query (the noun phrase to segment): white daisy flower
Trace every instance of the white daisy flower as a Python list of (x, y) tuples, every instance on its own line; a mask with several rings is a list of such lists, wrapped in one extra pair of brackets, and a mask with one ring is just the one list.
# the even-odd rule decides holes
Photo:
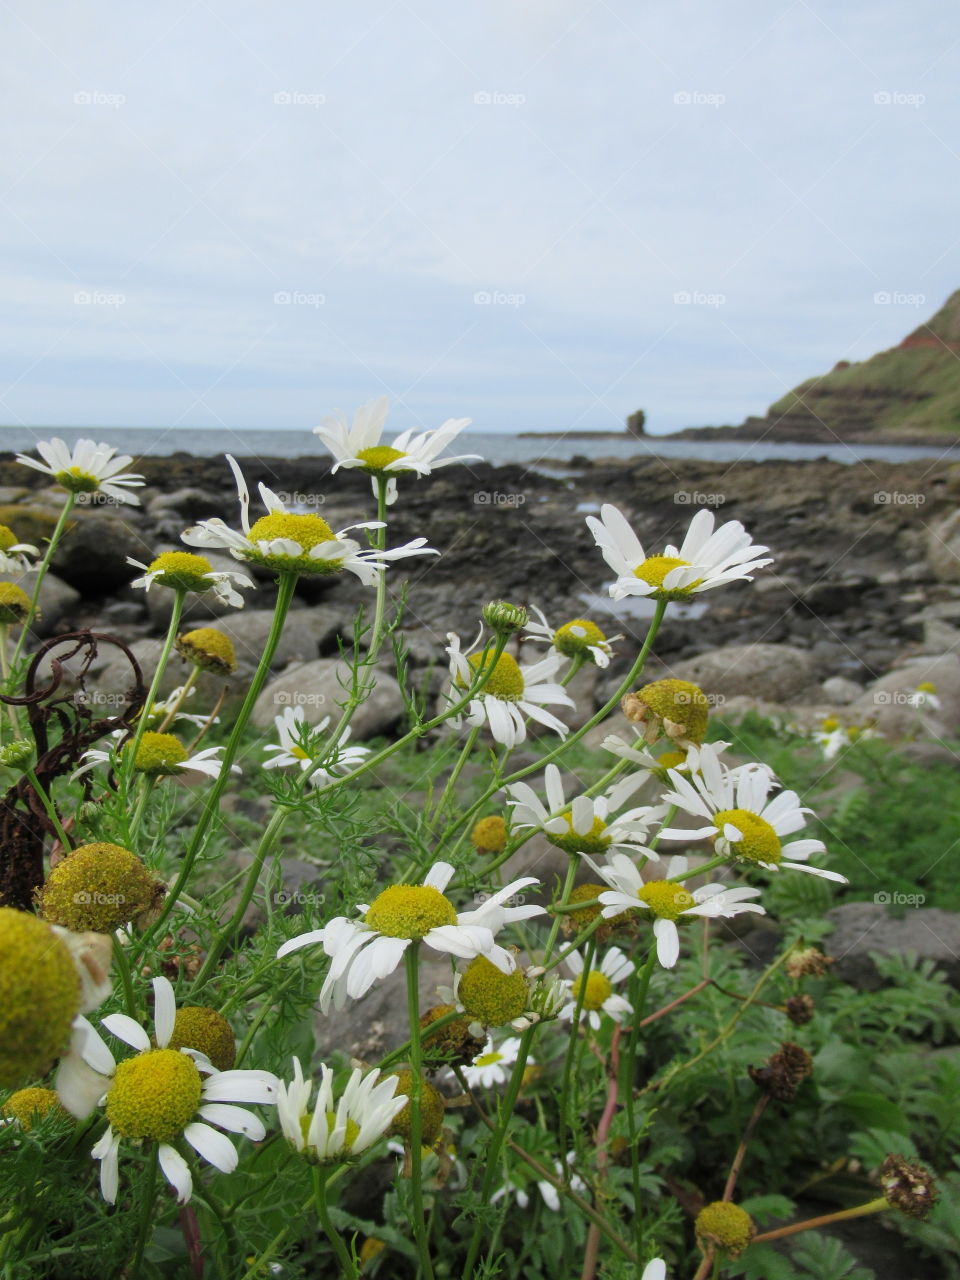
[(309, 780), (311, 784), (319, 786), (355, 769), (369, 753), (370, 749), (362, 746), (346, 747), (351, 731), (347, 725), (338, 743), (323, 752), (324, 764), (313, 769), (321, 753), (321, 736), (331, 721), (329, 716), (313, 728), (307, 724), (305, 713), (302, 707), (286, 707), (282, 713), (273, 719), (280, 742), (265, 745), (264, 750), (277, 753), (263, 762), (263, 769), (297, 767), (304, 771), (313, 768)]
[[(463, 1076), (471, 1087), (489, 1088), (506, 1082), (511, 1074), (510, 1068), (516, 1063), (521, 1041), (520, 1037), (512, 1037), (505, 1040), (498, 1046), (494, 1045), (492, 1037), (490, 1037), (481, 1053), (474, 1059), (472, 1064), (462, 1068)], [(532, 1065), (535, 1059), (528, 1057), (527, 1062)]]
[(132, 581), (130, 585), (148, 592), (154, 583), (170, 588), (202, 593), (212, 589), (218, 601), (236, 608), (244, 607), (244, 599), (233, 586), (253, 589), (255, 584), (249, 577), (237, 571), (215, 571), (207, 558), (186, 552), (173, 551), (162, 553), (148, 565), (128, 556), (126, 562), (133, 567), (145, 570), (144, 575)]
[(672, 857), (667, 866), (665, 879), (645, 881), (636, 865), (625, 854), (615, 854), (603, 865), (591, 864), (603, 880), (613, 888), (599, 894), (603, 918), (612, 918), (624, 911), (639, 908), (649, 910), (655, 918), (653, 927), (659, 963), (666, 968), (673, 968), (679, 956), (679, 934), (676, 922), (679, 918), (696, 916), (729, 918), (744, 912), (766, 913), (762, 907), (748, 900), (760, 896), (760, 889), (751, 887), (729, 887), (719, 883), (710, 883), (691, 891), (674, 878), (688, 872), (688, 860), (680, 855)]
[[(356, 410), (351, 426), (341, 410), (329, 416), (313, 431), (326, 446), (335, 459), (332, 473), (341, 468), (361, 468), (372, 475), (375, 494), (377, 477), (395, 477), (398, 472), (412, 471), (421, 477), (442, 466), (481, 460), (479, 455), (438, 456), (470, 422), (469, 418), (449, 419), (438, 428), (418, 433), (413, 429), (403, 432), (390, 445), (382, 444), (381, 439), (388, 410), (388, 399), (384, 396), (370, 401)], [(396, 495), (395, 480), (391, 480), (388, 502), (392, 502)]]
[(353, 1160), (381, 1137), (407, 1102), (407, 1095), (395, 1093), (399, 1077), (390, 1074), (381, 1079), (377, 1069), (364, 1073), (356, 1067), (338, 1099), (334, 1097), (334, 1073), (328, 1066), (321, 1064), (319, 1085), (312, 1115), (308, 1106), (314, 1082), (304, 1078), (300, 1061), (293, 1057), (294, 1079), (288, 1084), (282, 1081), (278, 1084), (276, 1101), (278, 1118), (282, 1132), (295, 1150), (319, 1162)]
[(663, 600), (679, 600), (735, 580), (750, 580), (753, 571), (773, 562), (770, 558), (759, 559), (768, 548), (751, 544), (750, 536), (739, 521), (726, 522), (714, 532), (715, 516), (704, 508), (695, 515), (679, 548), (669, 545), (660, 553), (648, 557), (625, 517), (616, 507), (606, 504), (601, 507), (600, 519), (588, 515), (587, 523), (607, 563), (617, 576), (608, 593), (616, 599), (632, 596), (649, 596)]
[[(557, 717), (543, 709), (544, 704), (576, 707), (561, 685), (553, 680), (562, 662), (560, 655), (555, 653), (529, 666), (522, 666), (509, 654), (503, 653), (480, 693), (470, 701), (465, 717), (466, 723), (472, 726), (488, 725), (494, 740), (512, 748), (526, 739), (526, 716), (565, 737), (569, 729)], [(461, 652), (459, 636), (448, 632), (450, 669), (453, 683), (446, 696), (450, 704), (457, 702), (474, 680), (483, 658), (482, 650), (465, 655)], [(457, 728), (459, 717), (449, 722)]]
[[(520, 1181), (510, 1181), (499, 1188), (490, 1198), (490, 1204), (495, 1203), (504, 1196), (512, 1194), (518, 1206), (525, 1210), (529, 1205), (529, 1195), (526, 1189), (526, 1184)], [(546, 1207), (555, 1212), (559, 1212), (561, 1205), (560, 1195), (554, 1184), (545, 1180), (540, 1180), (536, 1183)], [(587, 1189), (583, 1180), (577, 1173), (570, 1173), (558, 1159), (553, 1161), (558, 1176), (562, 1178), (569, 1173), (568, 1184), (573, 1191), (582, 1195)], [(567, 1156), (567, 1165), (572, 1164), (575, 1159), (575, 1152), (570, 1152)]]
[(666, 812), (665, 806), (639, 806), (614, 817), (610, 816), (647, 780), (644, 774), (633, 774), (616, 783), (604, 794), (597, 797), (577, 796), (569, 805), (565, 802), (560, 769), (551, 763), (545, 768), (544, 778), (547, 800), (546, 806), (530, 785), (521, 782), (507, 786), (508, 804), (513, 806), (513, 825), (520, 829), (532, 827), (542, 830), (553, 844), (569, 853), (585, 852), (603, 854), (612, 847), (622, 847), (656, 860), (659, 855), (645, 844), (649, 827)]
[(322, 928), (296, 936), (279, 947), (278, 958), (319, 942), (332, 962), (319, 996), (320, 1011), (327, 1013), (332, 1002), (338, 1010), (343, 1008), (347, 998), (358, 999), (378, 980), (394, 971), (412, 941), (423, 941), (431, 948), (463, 959), (483, 955), (505, 974), (517, 967), (513, 955), (495, 942), (495, 933), (507, 923), (545, 914), (545, 908), (534, 905), (503, 906), (518, 890), (539, 883), (535, 877), (519, 878), (485, 899), (477, 910), (458, 913), (443, 891), (455, 872), (450, 863), (436, 862), (421, 885), (396, 884), (382, 891), (371, 905), (361, 904), (356, 909), (363, 914), (359, 922), (338, 916)]
[(941, 710), (942, 704), (936, 693), (936, 686), (931, 682), (922, 682), (906, 698), (907, 705), (919, 709), (930, 709), (936, 711)]
[(582, 989), (583, 995), (580, 1021), (587, 1020), (592, 1029), (597, 1030), (601, 1027), (601, 1012), (620, 1024), (632, 1011), (632, 1005), (623, 997), (615, 993), (614, 986), (628, 979), (634, 970), (633, 964), (619, 948), (611, 947), (604, 955), (599, 968), (591, 968), (585, 975), (583, 958), (578, 951), (569, 952), (564, 962), (575, 978), (565, 981), (569, 999), (559, 1014), (559, 1019), (572, 1021)]
[(647, 1263), (641, 1276), (641, 1280), (666, 1280), (667, 1276), (666, 1265), (665, 1260), (657, 1258)]
[(300, 514), (289, 512), (280, 497), (261, 483), (258, 490), (268, 514), (249, 524), (249, 490), (234, 457), (226, 455), (236, 481), (241, 508), (242, 532), (233, 530), (218, 518), (201, 521), (183, 533), (182, 540), (189, 546), (226, 548), (236, 558), (276, 571), (306, 574), (332, 574), (346, 569), (354, 573), (366, 585), (373, 585), (388, 562), (414, 555), (439, 553), (425, 545), (427, 540), (421, 537), (391, 550), (361, 549), (359, 542), (343, 535), (353, 529), (383, 528), (383, 522), (369, 521), (349, 526), (337, 533), (316, 513)]
[(665, 829), (660, 832), (663, 839), (688, 841), (712, 837), (717, 854), (759, 865), (769, 870), (789, 868), (807, 872), (839, 883), (847, 883), (846, 877), (835, 872), (807, 865), (809, 855), (827, 852), (822, 841), (808, 838), (783, 843), (781, 839), (802, 829), (811, 810), (801, 806), (796, 792), (783, 790), (773, 800), (767, 798), (777, 783), (768, 769), (758, 766), (731, 770), (723, 766), (708, 743), (687, 756), (695, 762), (688, 779), (675, 770), (670, 770), (670, 778), (675, 790), (664, 794), (663, 799), (695, 817), (706, 819), (708, 824), (695, 830)]
[[(136, 771), (154, 777), (166, 776), (183, 772), (195, 771), (215, 779), (219, 777), (223, 766), (221, 758), (223, 746), (215, 746), (204, 749), (190, 756), (187, 750), (175, 735), (147, 730), (142, 736), (134, 765)], [(81, 757), (82, 765), (71, 776), (76, 779), (101, 763), (115, 767), (119, 756), (126, 747), (125, 743), (118, 754), (116, 749), (90, 749)], [(240, 774), (240, 766), (232, 765), (231, 772)], [(122, 729), (111, 735), (116, 738), (124, 736)]]
[(588, 657), (597, 667), (604, 668), (608, 666), (613, 655), (611, 644), (625, 638), (621, 633), (608, 638), (594, 622), (580, 617), (563, 624), (555, 630), (551, 628), (543, 612), (536, 605), (530, 605), (531, 609), (539, 616), (540, 622), (527, 622), (523, 638), (550, 643), (562, 655), (571, 658), (579, 656)]
[(61, 487), (74, 494), (101, 492), (117, 502), (139, 505), (139, 498), (127, 491), (131, 488), (140, 487), (144, 482), (143, 476), (133, 473), (120, 474), (133, 460), (131, 455), (116, 455), (116, 449), (104, 443), (98, 444), (89, 439), (81, 439), (70, 449), (62, 439), (55, 438), (48, 442), (38, 442), (37, 447), (43, 462), (22, 454), (16, 454), (16, 461), (51, 476)]
[[(184, 695), (184, 685), (173, 689), (167, 697), (154, 702), (148, 715), (148, 724), (155, 725), (161, 724), (181, 699), (185, 702), (196, 695), (196, 689), (192, 687), (187, 689)], [(179, 709), (171, 722), (172, 727), (183, 721), (200, 728), (205, 727), (210, 720), (209, 715), (192, 714)], [(212, 721), (213, 725), (220, 723), (220, 716), (215, 716)]]
[(18, 542), (14, 533), (8, 526), (0, 524), (0, 573), (12, 575), (20, 575), (36, 571), (38, 566), (31, 561), (30, 557), (39, 557), (39, 549), (32, 545)]
[(192, 1179), (186, 1159), (176, 1147), (182, 1140), (222, 1172), (232, 1172), (239, 1160), (232, 1142), (214, 1126), (258, 1140), (267, 1134), (260, 1117), (235, 1103), (271, 1105), (276, 1101), (277, 1079), (270, 1072), (249, 1070), (218, 1071), (201, 1052), (168, 1047), (174, 1031), (176, 1008), (173, 988), (166, 978), (153, 978), (155, 1046), (143, 1026), (125, 1014), (112, 1014), (102, 1019), (103, 1028), (138, 1052), (118, 1063), (103, 1039), (85, 1018), (76, 1029), (71, 1053), (62, 1060), (55, 1084), (64, 1108), (83, 1120), (100, 1101), (109, 1125), (90, 1153), (100, 1161), (101, 1192), (107, 1203), (116, 1204), (119, 1180), (119, 1155), (121, 1140), (157, 1142), (160, 1168), (177, 1193), (179, 1204), (191, 1199)]

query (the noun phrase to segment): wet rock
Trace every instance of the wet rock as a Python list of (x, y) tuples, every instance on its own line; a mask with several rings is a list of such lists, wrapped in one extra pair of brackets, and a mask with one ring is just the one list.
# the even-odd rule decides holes
[(99, 597), (129, 582), (142, 572), (126, 563), (128, 556), (144, 562), (150, 558), (150, 545), (143, 537), (141, 520), (135, 515), (80, 511), (75, 523), (58, 547), (53, 560), (53, 568), (62, 579), (85, 595)]

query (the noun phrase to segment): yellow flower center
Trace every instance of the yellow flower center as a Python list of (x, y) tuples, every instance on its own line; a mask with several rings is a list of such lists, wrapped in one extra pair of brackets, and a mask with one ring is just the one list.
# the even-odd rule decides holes
[(573, 981), (571, 993), (575, 1001), (580, 999), (581, 990), (584, 990), (582, 1005), (583, 1009), (590, 1011), (596, 1011), (601, 1009), (605, 1002), (613, 994), (613, 984), (607, 976), (598, 970), (591, 970), (586, 975), (582, 974)]
[(186, 552), (172, 551), (162, 553), (149, 564), (148, 571), (157, 575), (154, 581), (160, 585), (172, 588), (200, 593), (209, 589), (213, 583), (207, 575), (213, 573), (213, 567), (205, 557)]
[(606, 649), (606, 637), (596, 624), (586, 619), (578, 618), (564, 624), (557, 629), (554, 636), (554, 648), (566, 657), (573, 657), (579, 654), (589, 656), (589, 647)]
[(232, 674), (236, 669), (237, 663), (234, 645), (226, 634), (214, 628), (197, 628), (177, 637), (176, 646), (178, 653), (186, 660), (201, 668), (222, 675)]
[(64, 489), (74, 493), (91, 493), (99, 490), (100, 482), (95, 475), (82, 471), (78, 466), (72, 466), (68, 469), (55, 473), (54, 478)]
[(36, 1121), (42, 1120), (53, 1111), (61, 1120), (69, 1119), (68, 1114), (60, 1104), (58, 1095), (54, 1090), (40, 1087), (30, 1087), (15, 1092), (6, 1101), (0, 1110), (4, 1116), (17, 1120), (24, 1131), (30, 1131)]
[(835, 717), (827, 717), (822, 722), (821, 726), (823, 731), (829, 733), (836, 731), (840, 726), (840, 721)]
[(0, 906), (0, 1088), (11, 1088), (44, 1075), (56, 1056), (62, 1053), (69, 1043), (71, 1024), (79, 1009), (81, 994), (80, 979), (67, 945), (46, 922), (31, 913)]
[(497, 1051), (492, 1051), (481, 1055), (474, 1060), (473, 1066), (478, 1067), (490, 1066), (503, 1060), (504, 1055)]
[[(517, 662), (511, 655), (504, 653), (499, 657), (495, 666), (481, 692), (485, 696), (493, 696), (501, 700), (513, 702), (518, 701), (523, 695), (525, 687), (523, 675)], [(466, 658), (474, 674), (478, 672), (481, 666), (488, 665), (490, 654), (486, 655), (485, 663), (483, 653), (473, 653)], [(462, 687), (467, 687), (462, 680), (457, 682)]]
[(656, 556), (648, 558), (634, 569), (634, 576), (656, 588), (655, 594), (658, 598), (670, 600), (680, 599), (690, 595), (696, 586), (700, 585), (703, 579), (698, 579), (684, 587), (665, 588), (663, 585), (664, 579), (670, 571), (679, 567), (688, 567), (691, 562), (675, 557)]
[(734, 856), (753, 862), (777, 864), (782, 858), (781, 843), (774, 828), (763, 818), (747, 810), (733, 809), (715, 814), (714, 821), (722, 835), (724, 825), (730, 823), (744, 833), (741, 841), (731, 842), (731, 851)]
[(115, 1132), (127, 1138), (169, 1142), (180, 1134), (196, 1113), (201, 1098), (202, 1082), (198, 1068), (189, 1056), (176, 1050), (167, 1048), (146, 1051), (117, 1065), (113, 1084), (106, 1097), (106, 1115)]
[(222, 1014), (212, 1008), (200, 1006), (184, 1006), (176, 1011), (174, 1027), (168, 1046), (173, 1049), (189, 1048), (204, 1053), (219, 1071), (232, 1069), (236, 1056), (236, 1043), (232, 1028)]
[(307, 553), (314, 547), (336, 541), (335, 535), (329, 524), (316, 514), (297, 514), (275, 511), (255, 521), (248, 536), (254, 544), (283, 539), (293, 542), (300, 548), (299, 552), (289, 553), (264, 551), (256, 546), (246, 553), (246, 558), (272, 569), (320, 574), (338, 572), (342, 566), (337, 560), (312, 559)]
[(289, 754), (298, 759), (305, 760), (310, 758), (307, 752), (301, 746), (294, 745), (289, 748)]
[(5, 582), (0, 582), (0, 625), (8, 625), (25, 621), (30, 612), (30, 597), (16, 584)]
[[(347, 1117), (346, 1126), (341, 1151), (350, 1151), (360, 1132), (360, 1125), (351, 1117)], [(309, 1113), (301, 1116), (300, 1122), (301, 1132), (305, 1142), (307, 1142), (312, 1121), (312, 1117)], [(327, 1126), (327, 1136), (331, 1135), (336, 1125), (337, 1119), (335, 1111), (327, 1111), (325, 1115)]]
[(172, 734), (147, 731), (143, 735), (135, 760), (136, 771), (155, 776), (174, 773), (182, 763), (188, 759), (188, 752), (181, 742)]
[(638, 892), (637, 897), (648, 906), (657, 918), (676, 920), (681, 913), (696, 905), (693, 895), (679, 883), (667, 880), (648, 881)]
[(727, 1249), (735, 1256), (743, 1251), (750, 1243), (755, 1233), (755, 1227), (749, 1214), (739, 1206), (727, 1201), (718, 1201), (710, 1204), (700, 1211), (696, 1219), (695, 1228), (698, 1237), (705, 1242)]
[(526, 1007), (529, 996), (526, 978), (519, 966), (511, 974), (505, 974), (484, 956), (478, 956), (468, 965), (461, 978), (458, 989), (458, 999), (467, 1015), (488, 1026), (499, 1026), (507, 1024), (522, 1013)]
[(364, 470), (372, 474), (383, 472), (390, 463), (409, 455), (389, 446), (380, 445), (360, 450), (355, 456), (364, 463)]
[(917, 685), (917, 691), (919, 692), (936, 695), (936, 687), (935, 683), (928, 681), (924, 681)]
[(508, 837), (506, 825), (502, 817), (494, 815), (480, 820), (474, 827), (470, 837), (477, 851), (499, 853), (505, 849)]
[(453, 904), (433, 886), (396, 885), (385, 889), (374, 901), (366, 913), (365, 923), (380, 933), (392, 937), (412, 939), (421, 939), (435, 927), (457, 924), (457, 914)]
[(573, 829), (572, 812), (569, 810), (560, 815), (567, 822), (568, 832), (560, 834), (547, 833), (548, 840), (557, 847), (571, 854), (582, 852), (593, 854), (602, 853), (608, 849), (611, 843), (611, 838), (603, 834), (607, 829), (607, 824), (596, 815), (589, 831), (580, 835)]
[(6, 551), (17, 543), (17, 539), (13, 532), (8, 526), (0, 524), (0, 551)]

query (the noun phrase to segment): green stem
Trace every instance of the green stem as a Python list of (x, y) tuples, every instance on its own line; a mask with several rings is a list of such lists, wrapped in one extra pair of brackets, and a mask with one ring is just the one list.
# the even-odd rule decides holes
[(130, 823), (130, 842), (133, 847), (137, 842), (146, 807), (157, 781), (156, 776), (147, 775), (142, 780), (142, 785)]
[(162, 722), (158, 727), (157, 732), (166, 732), (174, 722), (181, 708), (184, 704), (198, 678), (200, 670), (200, 666), (192, 665), (185, 681), (174, 704), (166, 714)]
[(45, 554), (38, 568), (33, 591), (31, 595), (29, 615), (22, 625), (11, 663), (11, 668), (16, 669), (27, 634), (36, 616), (37, 604), (41, 587), (76, 500), (76, 494), (68, 490), (65, 503), (48, 544)]
[(178, 588), (174, 593), (174, 601), (170, 620), (164, 642), (146, 699), (138, 717), (132, 743), (125, 744), (122, 750), (122, 762), (121, 773), (126, 791), (135, 768), (137, 754), (145, 732), (153, 704), (156, 700), (178, 629), (182, 614), (186, 591)]
[(568, 1111), (570, 1100), (571, 1076), (576, 1049), (580, 1036), (580, 1021), (587, 991), (589, 974), (593, 965), (596, 952), (596, 941), (592, 938), (587, 944), (583, 958), (583, 966), (577, 992), (573, 1017), (571, 1023), (571, 1032), (564, 1059), (560, 1096), (557, 1146), (563, 1161), (567, 1138), (567, 1129), (574, 1127), (568, 1123)]
[(433, 1280), (433, 1270), (429, 1252), (424, 1213), (422, 1179), (422, 1125), (421, 1106), (423, 1081), (418, 976), (419, 941), (413, 941), (406, 951), (405, 960), (407, 984), (408, 1015), (411, 1035), (410, 1053), (411, 1086), (410, 1097), (411, 1191), (413, 1207), (413, 1233), (421, 1270), (426, 1280)]
[(147, 1167), (142, 1188), (141, 1215), (135, 1247), (129, 1270), (130, 1276), (139, 1276), (141, 1272), (141, 1265), (152, 1222), (155, 1203), (158, 1159), (156, 1144), (151, 1143), (148, 1154)]
[(136, 1019), (138, 1011), (137, 1003), (133, 985), (131, 969), (126, 951), (116, 934), (114, 934), (112, 946), (114, 961), (121, 980), (127, 1012), (130, 1017)]
[(327, 1169), (316, 1164), (313, 1168), (314, 1200), (318, 1219), (333, 1248), (340, 1266), (341, 1275), (349, 1280), (358, 1280), (359, 1274), (352, 1257), (330, 1217), (326, 1199)]
[(270, 666), (281, 636), (285, 619), (293, 598), (297, 580), (296, 573), (283, 573), (280, 577), (272, 624), (258, 665), (223, 752), (221, 770), (208, 793), (190, 844), (185, 854), (179, 875), (150, 931), (144, 936), (144, 946), (165, 921), (175, 905), (181, 891), (186, 885), (205, 839), (208, 827), (219, 810), (220, 799), (231, 777), (231, 767), (238, 752), (242, 736), (270, 670)]
[(771, 1230), (754, 1237), (754, 1243), (762, 1243), (787, 1237), (807, 1230), (814, 1229), (882, 1212), (890, 1207), (885, 1198), (881, 1197), (862, 1205)]
[(564, 687), (568, 686), (584, 664), (585, 659), (583, 653), (576, 653), (572, 659), (569, 667), (567, 671), (560, 681), (560, 684)]
[[(646, 1006), (653, 969), (657, 959), (656, 942), (650, 948), (643, 968), (632, 975), (631, 985), (632, 1024), (621, 1066), (618, 1084), (627, 1121), (634, 1214), (635, 1246), (639, 1257), (643, 1248), (644, 1214), (641, 1205), (642, 1192), (639, 1167), (639, 1148), (633, 1092), (636, 1072), (636, 1058), (640, 1028)], [(639, 1279), (641, 1274), (639, 1262), (635, 1271)]]
[(458, 759), (455, 764), (441, 796), (435, 808), (435, 813), (440, 816), (452, 796), (456, 784), (480, 734), (480, 726), (474, 726), (470, 730)]
[(71, 850), (72, 844), (63, 827), (53, 801), (38, 779), (33, 767), (26, 767), (24, 772), (53, 826), (59, 841), (65, 853)]

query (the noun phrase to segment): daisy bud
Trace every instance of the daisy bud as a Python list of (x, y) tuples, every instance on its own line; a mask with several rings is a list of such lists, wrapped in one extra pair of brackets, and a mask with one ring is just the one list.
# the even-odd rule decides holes
[[(593, 923), (601, 913), (603, 908), (597, 900), (600, 894), (608, 890), (610, 885), (599, 883), (587, 883), (575, 887), (570, 895), (568, 905), (576, 908), (563, 914), (561, 927), (565, 936), (576, 936), (588, 925)], [(596, 931), (597, 944), (603, 945), (615, 931), (624, 926), (633, 924), (633, 913), (625, 910), (602, 923)], [(580, 902), (593, 904), (581, 907), (575, 906)]]
[(809, 1054), (801, 1047), (791, 1042), (786, 1042), (768, 1060), (767, 1064), (761, 1068), (748, 1067), (748, 1073), (755, 1084), (772, 1098), (785, 1103), (792, 1102), (800, 1085), (813, 1071), (813, 1063)]
[(483, 620), (499, 635), (509, 635), (521, 630), (527, 625), (528, 613), (524, 607), (513, 605), (505, 601), (495, 601), (485, 605), (482, 611)]
[(798, 980), (804, 977), (821, 977), (825, 976), (833, 960), (817, 948), (812, 947), (800, 947), (793, 950), (785, 963), (785, 972), (792, 980)]
[(33, 745), (28, 741), (21, 738), (0, 749), (0, 764), (12, 768), (21, 768), (29, 763), (34, 753)]
[(785, 1003), (785, 1009), (788, 1017), (795, 1026), (801, 1026), (810, 1022), (814, 1016), (815, 1002), (810, 995), (801, 994), (788, 998)]
[(80, 1011), (82, 1002), (81, 980), (67, 944), (48, 923), (31, 914), (0, 906), (0, 1088), (14, 1087), (26, 1080), (42, 1076), (69, 1044), (73, 1020)]
[(473, 959), (461, 976), (457, 992), (459, 1001), (468, 1017), (476, 1019), (486, 1026), (504, 1026), (525, 1012), (529, 999), (528, 982), (519, 965), (511, 974), (505, 974), (490, 961), (481, 955)]
[(11, 1094), (0, 1109), (0, 1114), (9, 1119), (17, 1121), (22, 1131), (29, 1132), (38, 1121), (42, 1121), (52, 1114), (59, 1120), (70, 1120), (69, 1115), (60, 1103), (57, 1093), (53, 1090), (41, 1087), (29, 1087)]
[[(178, 767), (188, 759), (188, 752), (181, 742), (172, 734), (147, 731), (142, 736), (135, 760), (134, 767), (136, 771), (152, 776), (161, 776), (176, 772)], [(129, 750), (133, 741), (124, 745), (123, 751)]]
[(7, 626), (25, 622), (30, 615), (30, 599), (23, 589), (15, 584), (7, 582), (0, 582), (0, 625)]
[(923, 1166), (909, 1161), (899, 1154), (889, 1154), (880, 1166), (879, 1175), (885, 1198), (890, 1206), (899, 1210), (910, 1217), (924, 1220), (939, 1197), (933, 1177)]
[(431, 1007), (421, 1017), (423, 1059), (428, 1066), (439, 1066), (444, 1064), (469, 1065), (484, 1048), (485, 1036), (473, 1034), (471, 1020), (464, 1016), (451, 1021), (435, 1031), (429, 1030), (433, 1023), (456, 1009), (452, 1003)]
[(227, 1071), (233, 1067), (236, 1057), (236, 1042), (232, 1028), (224, 1016), (212, 1008), (198, 1006), (185, 1006), (177, 1009), (172, 1035), (168, 1043), (168, 1048), (179, 1049), (186, 1048), (201, 1051), (219, 1071)]
[(722, 1248), (732, 1257), (737, 1257), (747, 1248), (757, 1231), (749, 1214), (739, 1206), (727, 1201), (717, 1201), (708, 1205), (696, 1216), (695, 1229), (698, 1241), (702, 1248)]
[(477, 852), (499, 854), (506, 848), (508, 837), (507, 828), (503, 818), (497, 815), (493, 815), (480, 820), (474, 827), (471, 834), (472, 842)]
[(187, 552), (172, 551), (162, 553), (147, 566), (148, 573), (156, 575), (153, 580), (159, 585), (174, 589), (202, 593), (210, 589), (212, 582), (213, 566), (205, 557)]
[(237, 667), (236, 653), (232, 642), (226, 634), (214, 628), (205, 627), (196, 629), (178, 636), (175, 642), (175, 646), (180, 656), (193, 665), (221, 676), (228, 676), (234, 673)]
[(647, 743), (653, 743), (663, 737), (682, 743), (702, 743), (706, 735), (709, 716), (709, 703), (702, 690), (690, 682), (673, 679), (665, 679), (648, 684), (624, 697), (621, 704), (624, 714), (632, 723), (643, 726), (643, 737)]
[[(440, 1136), (445, 1108), (444, 1098), (435, 1087), (425, 1079), (420, 1080), (420, 1090), (421, 1146), (432, 1147)], [(407, 1101), (402, 1109), (395, 1115), (387, 1132), (402, 1139), (409, 1145), (411, 1134), (411, 1102)], [(411, 1071), (405, 1069), (391, 1074), (397, 1077), (396, 1096), (405, 1095), (409, 1100), (412, 1090), (413, 1076)]]
[(156, 880), (136, 855), (116, 844), (94, 843), (79, 847), (71, 852), (54, 867), (38, 894), (38, 906), (41, 915), (51, 923), (79, 932), (111, 933), (129, 921), (137, 922), (157, 908), (165, 894), (165, 886)]

